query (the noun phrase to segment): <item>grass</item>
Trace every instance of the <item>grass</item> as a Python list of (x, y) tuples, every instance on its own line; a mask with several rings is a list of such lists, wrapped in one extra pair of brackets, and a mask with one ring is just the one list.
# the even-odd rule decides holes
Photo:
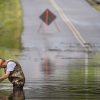
[(0, 45), (1, 47), (16, 48), (20, 48), (21, 46), (21, 42), (20, 35), (21, 37), (22, 27), (23, 27), (22, 24), (22, 15), (20, 3), (20, 0), (8, 0), (10, 1), (6, 0), (0, 0)]
[[(22, 11), (20, 3), (20, 0), (0, 0), (0, 58), (2, 58), (9, 59), (9, 58), (13, 59), (17, 59), (20, 51), (19, 51), (21, 47), (21, 34), (23, 29), (22, 20)], [(0, 70), (0, 76), (4, 73), (2, 72), (4, 71)]]
[(100, 3), (97, 2), (98, 1), (100, 2), (100, 0), (87, 0), (86, 1), (93, 6), (96, 10), (100, 11)]

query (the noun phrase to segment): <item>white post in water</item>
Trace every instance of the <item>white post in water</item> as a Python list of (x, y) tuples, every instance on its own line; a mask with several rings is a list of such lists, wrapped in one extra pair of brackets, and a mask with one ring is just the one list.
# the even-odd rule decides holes
[[(89, 72), (88, 65), (88, 58), (89, 60), (88, 55), (88, 49), (86, 47), (85, 52), (85, 79), (84, 83), (85, 87), (84, 87), (86, 91), (89, 91), (87, 90), (88, 88), (88, 72), (89, 74), (88, 70)], [(86, 92), (85, 95), (85, 100), (88, 100), (88, 94), (89, 96), (88, 92)]]
[(85, 53), (85, 84), (89, 83), (88, 82), (88, 52), (86, 48)]

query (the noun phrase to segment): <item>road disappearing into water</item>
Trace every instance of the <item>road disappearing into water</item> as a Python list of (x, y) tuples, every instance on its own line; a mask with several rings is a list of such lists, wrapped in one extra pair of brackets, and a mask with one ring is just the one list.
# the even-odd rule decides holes
[[(100, 45), (100, 12), (97, 11), (93, 8), (84, 0), (21, 0), (23, 12), (23, 16), (24, 28), (22, 36), (22, 40), (23, 48), (24, 48), (21, 53), (19, 60), (23, 67), (26, 79), (26, 87), (30, 90), (26, 91), (26, 100), (32, 100), (35, 98), (39, 98), (39, 100), (41, 100), (41, 98), (54, 98), (62, 98), (59, 100), (72, 100), (70, 99), (70, 95), (74, 93), (75, 90), (76, 95), (73, 96), (77, 98), (73, 98), (73, 100), (77, 100), (80, 98), (84, 98), (84, 100), (89, 100), (94, 98), (91, 95), (91, 99), (88, 91), (92, 91), (93, 95), (100, 92), (94, 90), (98, 89), (100, 78), (100, 70), (99, 66), (96, 65), (100, 64), (97, 62), (99, 57)], [(50, 25), (46, 25), (40, 18), (41, 14), (47, 9), (49, 9), (56, 17), (56, 18)], [(92, 76), (93, 80), (89, 77)], [(95, 56), (96, 60), (93, 60)], [(76, 94), (80, 92), (80, 95)], [(92, 70), (92, 75), (90, 74), (91, 72)], [(93, 66), (97, 66), (98, 67), (93, 67)], [(49, 15), (48, 17), (45, 18), (49, 18)]]

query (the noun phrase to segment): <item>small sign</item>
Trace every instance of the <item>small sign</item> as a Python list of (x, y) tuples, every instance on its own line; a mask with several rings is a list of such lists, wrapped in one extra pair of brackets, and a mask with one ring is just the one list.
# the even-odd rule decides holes
[(48, 9), (46, 9), (42, 14), (40, 17), (40, 18), (45, 24), (50, 25), (56, 18), (56, 16)]

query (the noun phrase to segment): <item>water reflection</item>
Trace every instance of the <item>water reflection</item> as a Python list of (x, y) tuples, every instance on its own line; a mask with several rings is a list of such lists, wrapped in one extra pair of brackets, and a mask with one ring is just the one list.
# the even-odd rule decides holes
[(25, 100), (25, 95), (23, 90), (13, 90), (13, 92), (9, 95), (8, 100)]
[(100, 77), (98, 81), (97, 78), (98, 80), (98, 76), (100, 76), (100, 67), (98, 65), (94, 66), (95, 64), (92, 63), (94, 62), (93, 58), (89, 57), (92, 55), (87, 52), (85, 52), (85, 59), (81, 60), (79, 60), (75, 63), (73, 64), (75, 65), (70, 65), (69, 71), (67, 72), (69, 72), (67, 81), (69, 86), (68, 86), (67, 90), (68, 88), (68, 92), (69, 96), (71, 94), (75, 95), (72, 97), (74, 97), (73, 100), (77, 100), (81, 99), (84, 100), (82, 99), (87, 100), (99, 100), (100, 98), (99, 93), (100, 95), (100, 86), (99, 88), (100, 81)]
[[(85, 85), (85, 89), (87, 89), (88, 85), (87, 87), (88, 81), (88, 65), (89, 61), (88, 63), (89, 59), (88, 61), (89, 57), (88, 59), (89, 53), (86, 49), (85, 56), (85, 81), (84, 79)], [(88, 100), (89, 96), (89, 95), (86, 91), (84, 98), (85, 96), (85, 100)]]
[(43, 72), (45, 80), (46, 79), (47, 80), (52, 73), (53, 73), (55, 65), (54, 67), (54, 65), (50, 59), (49, 60), (47, 56), (44, 60), (43, 58), (43, 61), (41, 65), (42, 69), (40, 70)]

